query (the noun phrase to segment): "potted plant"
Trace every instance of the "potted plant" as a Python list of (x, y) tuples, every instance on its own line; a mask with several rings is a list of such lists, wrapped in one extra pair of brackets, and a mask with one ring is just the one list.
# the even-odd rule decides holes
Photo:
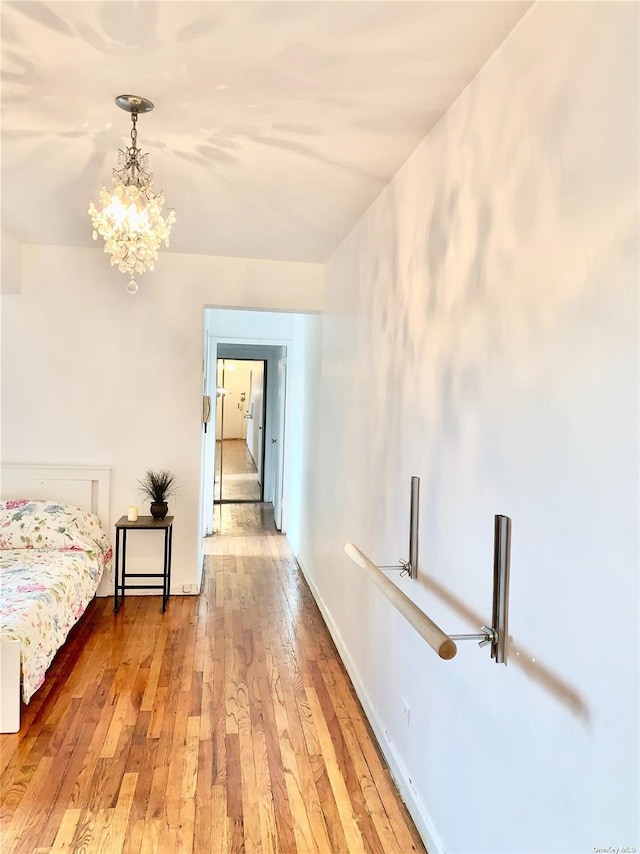
[(167, 499), (176, 492), (177, 488), (175, 481), (175, 475), (168, 470), (163, 469), (158, 471), (147, 470), (143, 478), (138, 481), (140, 490), (151, 501), (150, 512), (154, 519), (163, 519), (167, 514), (168, 508)]

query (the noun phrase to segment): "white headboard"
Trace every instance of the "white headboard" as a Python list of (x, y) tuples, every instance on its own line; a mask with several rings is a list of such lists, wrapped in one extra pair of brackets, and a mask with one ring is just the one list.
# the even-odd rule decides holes
[(0, 467), (0, 497), (4, 499), (14, 499), (53, 500), (62, 503), (75, 505), (98, 515), (105, 529), (109, 531), (110, 467), (104, 467), (21, 464), (2, 463)]

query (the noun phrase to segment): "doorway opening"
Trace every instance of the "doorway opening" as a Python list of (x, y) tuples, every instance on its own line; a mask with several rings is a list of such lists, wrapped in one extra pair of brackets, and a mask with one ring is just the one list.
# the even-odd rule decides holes
[(214, 491), (214, 504), (263, 502), (265, 494), (265, 455), (268, 360), (232, 359), (218, 357), (217, 361), (216, 412), (216, 437)]
[(220, 508), (227, 505), (261, 503), (272, 505), (275, 527), (282, 532), (285, 525), (284, 505), (286, 413), (287, 351), (288, 343), (260, 343), (232, 340), (210, 336), (208, 341), (207, 376), (203, 390), (211, 399), (211, 413), (212, 429), (205, 433), (204, 471), (208, 472), (207, 483), (211, 512), (211, 526), (205, 525), (203, 530), (213, 533), (220, 528), (222, 516)]
[[(203, 407), (199, 517), (199, 585), (201, 576), (206, 539), (233, 526), (248, 533), (255, 525), (255, 517), (284, 534), (295, 551), (299, 551), (302, 543), (304, 511), (311, 490), (310, 471), (317, 440), (314, 413), (319, 388), (322, 318), (314, 313), (205, 307), (203, 318), (202, 381)], [(216, 421), (224, 398), (225, 423), (233, 406), (231, 397), (217, 395), (217, 386), (226, 387), (229, 378), (226, 372), (224, 383), (218, 381), (218, 359), (266, 363), (262, 455), (261, 466), (253, 454), (256, 472), (226, 470), (232, 456), (228, 451), (228, 442), (216, 441)], [(236, 483), (229, 482), (228, 474), (252, 474), (260, 484), (262, 502), (257, 503), (253, 494), (236, 504), (238, 493), (228, 491), (247, 478), (235, 478)], [(246, 431), (234, 446), (241, 449), (249, 436), (251, 420), (256, 428), (256, 401), (252, 419), (247, 419)], [(222, 477), (222, 504), (219, 482), (216, 478), (219, 471)], [(247, 414), (247, 390), (242, 417)], [(236, 397), (234, 410), (239, 411)], [(217, 460), (222, 450), (222, 461)]]

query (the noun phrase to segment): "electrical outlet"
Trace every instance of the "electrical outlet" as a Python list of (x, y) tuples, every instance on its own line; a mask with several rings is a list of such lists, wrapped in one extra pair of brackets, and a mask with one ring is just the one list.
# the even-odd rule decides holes
[(407, 702), (403, 699), (401, 699), (401, 707), (402, 715), (405, 720), (407, 727), (410, 725), (410, 708)]

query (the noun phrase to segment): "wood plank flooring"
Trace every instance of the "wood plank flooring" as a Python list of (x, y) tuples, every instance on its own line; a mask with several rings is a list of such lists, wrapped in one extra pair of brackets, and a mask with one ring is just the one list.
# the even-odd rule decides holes
[(426, 851), (401, 801), (318, 610), (283, 537), (275, 531), (272, 514), (262, 505), (227, 505), (217, 509), (219, 534), (207, 540), (208, 555), (203, 591), (199, 597), (172, 597), (163, 617), (159, 597), (129, 597), (114, 617), (111, 599), (95, 600), (53, 663), (45, 683), (25, 709), (20, 734), (0, 736), (2, 779), (0, 848), (4, 854), (59, 852), (239, 854), (317, 852), (331, 854), (403, 854)]
[[(225, 439), (224, 442), (216, 441), (216, 469), (214, 483), (214, 494), (216, 501), (222, 497), (225, 501), (260, 501), (261, 491), (257, 469), (244, 439)], [(220, 488), (220, 460), (222, 459), (222, 495)]]
[(256, 474), (257, 470), (256, 465), (250, 453), (245, 439), (231, 439), (225, 438), (223, 448), (221, 440), (216, 440), (216, 478), (220, 473), (221, 461), (222, 459), (222, 470), (224, 475), (233, 474)]

